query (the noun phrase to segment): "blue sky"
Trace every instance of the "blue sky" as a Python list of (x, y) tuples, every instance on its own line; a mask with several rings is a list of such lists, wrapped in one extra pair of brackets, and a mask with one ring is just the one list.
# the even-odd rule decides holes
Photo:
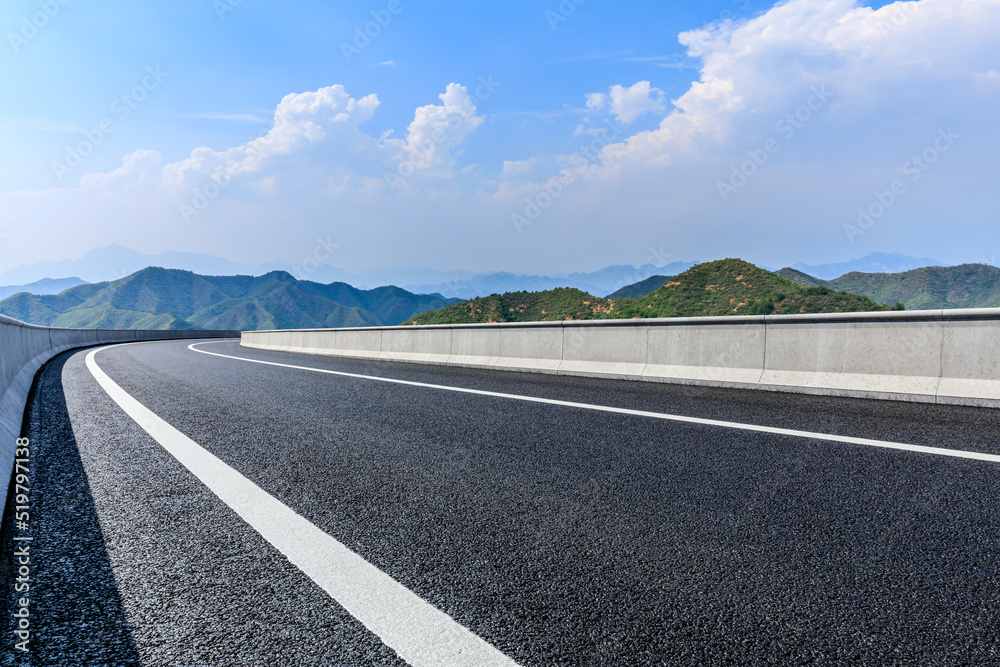
[(113, 241), (143, 252), (196, 251), (247, 262), (298, 262), (333, 242), (339, 248), (327, 261), (341, 268), (396, 267), (547, 272), (597, 269), (602, 266), (737, 256), (768, 265), (837, 261), (885, 249), (949, 262), (992, 261), (1000, 254), (997, 175), (1000, 52), (992, 42), (1000, 27), (1000, 3), (994, 0), (869, 3), (827, 0), (605, 3), (598, 0), (453, 3), (403, 0), (349, 3), (182, 0), (154, 3), (15, 0), (7, 3), (0, 21), (0, 257), (2, 266), (72, 258)]

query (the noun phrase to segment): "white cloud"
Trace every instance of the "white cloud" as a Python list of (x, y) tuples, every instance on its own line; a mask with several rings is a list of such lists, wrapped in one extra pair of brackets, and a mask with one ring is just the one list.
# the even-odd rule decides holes
[(623, 124), (630, 124), (642, 115), (655, 112), (662, 112), (666, 109), (663, 101), (664, 93), (657, 88), (651, 87), (650, 81), (641, 81), (627, 88), (618, 84), (612, 87), (609, 94), (611, 111)]
[(533, 157), (526, 160), (518, 161), (504, 161), (501, 173), (501, 178), (512, 178), (529, 172), (537, 165), (537, 159)]
[[(110, 172), (85, 174), (76, 187), (0, 194), (0, 229), (16, 229), (3, 250), (21, 256), (41, 238), (47, 238), (46, 253), (69, 257), (81, 243), (91, 246), (115, 242), (140, 249), (154, 238), (168, 239), (180, 234), (190, 242), (195, 228), (198, 242), (250, 247), (260, 243), (260, 234), (273, 234), (279, 221), (292, 219), (304, 228), (320, 223), (336, 210), (338, 223), (359, 234), (378, 219), (380, 208), (388, 221), (422, 217), (404, 197), (392, 197), (384, 177), (404, 160), (413, 160), (414, 177), (421, 176), (422, 197), (440, 201), (449, 186), (455, 159), (464, 139), (484, 122), (464, 86), (451, 83), (440, 97), (442, 104), (418, 107), (404, 139), (393, 139), (389, 133), (373, 137), (360, 128), (378, 109), (380, 102), (374, 94), (355, 99), (340, 85), (286, 96), (276, 108), (271, 129), (223, 151), (200, 146), (182, 160), (166, 164), (158, 151), (142, 150), (124, 156), (122, 166)], [(265, 253), (295, 241), (287, 235), (277, 238)], [(65, 212), (72, 211), (76, 225), (67, 233)], [(33, 219), (32, 230), (16, 222), (24, 219)]]
[(607, 95), (600, 93), (590, 93), (586, 95), (587, 107), (594, 110), (601, 110), (607, 107)]
[[(603, 93), (587, 93), (586, 98), (588, 109), (599, 111), (607, 109), (622, 123), (628, 125), (647, 113), (661, 113), (665, 111), (664, 94), (662, 90), (651, 86), (650, 81), (641, 81), (629, 87), (618, 85), (612, 86), (607, 94)], [(578, 128), (576, 135), (578, 136), (586, 131)]]
[[(959, 146), (901, 200), (866, 242), (889, 244), (886, 234), (895, 229), (895, 249), (929, 252), (935, 247), (957, 245), (957, 224), (972, 236), (981, 215), (999, 203), (986, 175), (995, 168), (989, 154), (1000, 148), (988, 128), (1000, 109), (983, 107), (982, 86), (993, 82), (997, 66), (995, 36), (1000, 28), (1000, 3), (995, 0), (925, 0), (893, 3), (875, 10), (852, 0), (789, 0), (752, 19), (721, 22), (681, 34), (679, 40), (702, 65), (699, 80), (677, 98), (657, 128), (609, 140), (603, 132), (584, 145), (566, 180), (573, 183), (549, 205), (530, 229), (539, 242), (568, 233), (598, 233), (607, 219), (630, 220), (627, 238), (661, 233), (683, 247), (708, 249), (702, 257), (725, 253), (764, 256), (787, 244), (768, 242), (775, 237), (826, 251), (839, 245), (842, 256), (859, 250), (846, 244), (842, 227), (856, 218), (858, 209), (900, 175), (905, 163), (950, 125), (963, 137)], [(590, 110), (610, 110), (624, 123), (660, 109), (664, 101), (647, 82), (586, 96)], [(780, 149), (737, 196), (723, 204), (716, 186), (771, 137)], [(530, 209), (524, 197), (542, 196), (543, 183), (500, 182), (492, 199), (519, 215)], [(829, 91), (822, 102), (812, 97), (815, 89)], [(794, 114), (811, 119), (803, 125)]]
[(991, 71), (978, 73), (975, 74), (975, 79), (977, 83), (987, 85), (1000, 86), (1000, 72), (992, 69)]
[(417, 173), (435, 176), (448, 176), (454, 166), (453, 149), (459, 146), (464, 139), (484, 122), (484, 117), (477, 115), (477, 108), (466, 87), (452, 82), (439, 97), (444, 105), (428, 105), (416, 109), (414, 120), (409, 124), (406, 140), (387, 139), (384, 144), (392, 147), (397, 151), (397, 160), (410, 166)]
[[(605, 166), (665, 164), (678, 152), (692, 153), (705, 148), (739, 153), (747, 132), (773, 129), (774, 121), (803, 102), (812, 85), (826, 84), (835, 92), (837, 113), (877, 113), (891, 125), (897, 108), (911, 112), (916, 97), (925, 94), (928, 101), (947, 110), (955, 104), (933, 90), (962, 83), (972, 62), (996, 61), (990, 54), (989, 37), (1000, 20), (1000, 4), (995, 0), (966, 0), (960, 3), (941, 0), (889, 4), (877, 10), (857, 5), (854, 0), (790, 0), (755, 18), (741, 22), (722, 22), (680, 34), (680, 42), (689, 48), (689, 55), (702, 61), (701, 78), (673, 103), (675, 108), (655, 130), (640, 133), (605, 148), (602, 155)], [(659, 108), (658, 91), (645, 81), (628, 88), (616, 86), (609, 95), (591, 94), (596, 109), (608, 104), (623, 123)], [(979, 83), (990, 79), (988, 74), (976, 77)], [(887, 35), (886, 24), (894, 28)]]
[(376, 95), (369, 95), (360, 99), (353, 99), (340, 84), (311, 92), (287, 95), (277, 106), (272, 127), (268, 132), (243, 144), (224, 151), (217, 151), (207, 148), (196, 148), (188, 159), (164, 167), (164, 176), (167, 181), (179, 185), (196, 183), (212, 177), (234, 177), (259, 171), (266, 163), (280, 156), (292, 153), (307, 145), (322, 142), (330, 135), (341, 136), (357, 132), (358, 126), (371, 118), (380, 103)]
[[(952, 127), (961, 138), (938, 161), (863, 238), (863, 242), (922, 257), (961, 243), (997, 243), (981, 239), (998, 205), (995, 174), (998, 63), (995, 37), (1000, 27), (998, 0), (925, 0), (894, 3), (874, 10), (854, 0), (789, 0), (754, 18), (713, 24), (679, 36), (700, 71), (698, 80), (670, 102), (648, 80), (587, 95), (587, 108), (552, 113), (545, 122), (583, 123), (568, 144), (519, 162), (513, 154), (478, 158), (504, 162), (499, 183), (481, 182), (488, 192), (464, 194), (457, 159), (468, 139), (485, 121), (465, 86), (449, 84), (437, 103), (417, 108), (405, 131), (365, 130), (380, 105), (376, 95), (354, 98), (340, 85), (288, 96), (277, 106), (273, 127), (226, 150), (197, 148), (185, 159), (167, 164), (156, 150), (132, 152), (114, 172), (83, 176), (78, 187), (0, 194), (0, 230), (6, 234), (4, 264), (25, 260), (45, 238), (47, 256), (71, 256), (79, 249), (115, 242), (157, 252), (177, 246), (225, 255), (219, 248), (265, 260), (309, 254), (317, 234), (332, 234), (346, 250), (344, 256), (364, 267), (439, 263), (449, 269), (456, 259), (513, 270), (508, 261), (549, 269), (555, 256), (571, 267), (646, 259), (646, 247), (667, 244), (687, 260), (733, 255), (782, 261), (775, 253), (814, 247), (838, 256), (859, 255), (863, 249), (846, 245), (841, 226), (857, 217), (856, 210), (902, 175), (902, 165), (932, 144), (940, 128)], [(716, 185), (772, 138), (779, 148), (730, 201), (721, 202)], [(177, 212), (215, 177), (228, 185), (188, 226)], [(543, 192), (548, 198), (539, 218), (520, 236), (510, 219)], [(623, 127), (646, 114), (661, 114), (657, 127), (639, 133)], [(393, 195), (384, 176), (407, 167), (406, 187)], [(808, 109), (815, 88), (831, 91), (828, 99)], [(808, 121), (795, 119), (804, 107)]]
[(208, 112), (197, 113), (187, 114), (187, 117), (211, 120), (219, 120), (245, 122), (260, 123), (265, 123), (268, 119), (260, 114), (248, 113)]
[(42, 119), (33, 119), (29, 120), (6, 122), (1, 125), (6, 129), (17, 130), (24, 130), (44, 132), (76, 134), (84, 132), (88, 129), (78, 125), (53, 122)]

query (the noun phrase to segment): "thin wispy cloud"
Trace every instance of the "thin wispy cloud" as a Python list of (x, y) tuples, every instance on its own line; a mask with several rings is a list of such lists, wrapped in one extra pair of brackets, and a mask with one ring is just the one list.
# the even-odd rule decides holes
[(75, 134), (85, 131), (84, 127), (78, 125), (54, 122), (41, 119), (30, 119), (28, 120), (17, 120), (4, 122), (1, 126), (6, 129), (58, 133), (71, 133)]
[(574, 116), (585, 115), (593, 111), (590, 109), (584, 108), (565, 107), (561, 109), (543, 110), (534, 110), (512, 111), (506, 113), (505, 115), (517, 117), (528, 117), (537, 118), (546, 121), (552, 121), (569, 116)]
[[(648, 20), (625, 31), (620, 8), (593, 2), (528, 53), (511, 49), (526, 27), (516, 22), (476, 36), (482, 48), (470, 49), (465, 35), (445, 22), (432, 54), (424, 48), (427, 24), (406, 13), (371, 44), (371, 60), (354, 64), (329, 59), (330, 46), (289, 40), (260, 66), (260, 44), (197, 40), (193, 63), (175, 62), (163, 87), (117, 114), (110, 106), (142, 82), (130, 73), (108, 82), (93, 58), (75, 76), (94, 76), (85, 86), (68, 76), (55, 94), (47, 86), (5, 100), (0, 115), (5, 160), (0, 160), (0, 228), (11, 236), (0, 248), (5, 264), (57, 259), (113, 242), (163, 251), (185, 249), (252, 261), (300, 261), (322, 236), (343, 245), (343, 268), (423, 263), (451, 268), (470, 262), (520, 270), (563, 270), (645, 260), (649, 244), (668, 243), (687, 258), (738, 256), (768, 264), (836, 260), (884, 249), (958, 263), (997, 253), (996, 119), (1000, 104), (1000, 72), (995, 53), (1000, 7), (996, 0), (892, 2), (875, 10), (859, 0), (766, 0), (730, 22), (692, 3), (649, 6)], [(845, 224), (857, 224), (860, 209), (893, 194), (895, 203), (859, 236), (846, 236)], [(24, 56), (16, 64), (25, 80), (47, 81), (50, 73)], [(47, 36), (82, 40), (69, 23), (53, 23)], [(65, 183), (53, 180), (53, 162), (79, 164)], [(283, 37), (305, 19), (286, 12)], [(370, 70), (406, 64), (406, 81), (393, 82), (396, 70)], [(455, 13), (442, 7), (425, 10), (443, 23)], [(957, 137), (954, 148), (938, 156), (943, 137)], [(207, 63), (219, 70), (209, 85), (201, 75)], [(154, 62), (158, 54), (139, 52), (131, 60)], [(77, 9), (103, 21), (100, 11), (83, 4)], [(242, 3), (241, 13), (263, 12), (256, 3)], [(906, 182), (905, 196), (891, 193), (896, 182)], [(115, 127), (94, 131), (105, 116)]]
[(623, 58), (623, 62), (647, 63), (658, 67), (672, 69), (698, 69), (698, 65), (682, 54), (678, 53), (656, 56), (640, 56)]
[(615, 60), (623, 60), (628, 56), (632, 55), (634, 51), (629, 50), (627, 51), (601, 51), (575, 56), (567, 57), (551, 60), (550, 63), (562, 63), (586, 61)]
[(211, 120), (232, 121), (254, 123), (266, 123), (272, 120), (269, 116), (255, 113), (210, 112), (190, 113), (185, 117)]

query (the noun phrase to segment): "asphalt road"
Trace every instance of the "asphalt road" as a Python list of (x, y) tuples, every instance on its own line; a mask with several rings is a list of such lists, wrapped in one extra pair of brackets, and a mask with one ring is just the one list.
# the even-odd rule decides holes
[[(327, 535), (520, 665), (1000, 664), (1000, 463), (659, 419), (264, 365), (193, 352), (186, 342), (133, 344), (101, 350), (94, 359), (108, 376), (137, 401)], [(30, 407), (32, 518), (26, 534), (9, 525), (4, 553), (6, 619), (17, 604), (11, 569), (12, 535), (31, 534), (31, 654), (17, 652), (10, 619), (0, 653), (12, 665), (401, 665), (407, 663), (228, 505), (124, 412), (98, 383), (81, 352), (64, 354), (43, 371)], [(1000, 455), (1000, 411), (331, 359), (246, 350), (231, 342), (210, 342), (199, 348), (227, 355), (422, 383)]]

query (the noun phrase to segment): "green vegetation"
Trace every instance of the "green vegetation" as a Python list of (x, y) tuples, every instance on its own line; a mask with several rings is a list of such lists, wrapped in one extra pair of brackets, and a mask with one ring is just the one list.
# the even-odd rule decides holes
[(827, 286), (825, 281), (811, 276), (805, 273), (792, 268), (785, 268), (776, 272), (776, 275), (789, 279), (804, 287), (808, 287)]
[(611, 306), (612, 301), (592, 296), (576, 288), (558, 288), (540, 292), (516, 292), (477, 298), (467, 302), (451, 305), (439, 310), (421, 314), (409, 320), (406, 324), (484, 323), (503, 322), (523, 322), (577, 319), (592, 319), (608, 310)]
[(149, 268), (117, 281), (77, 286), (56, 295), (42, 296), (20, 293), (0, 302), (0, 312), (9, 317), (38, 325), (79, 328), (204, 329), (270, 329), (375, 326), (399, 323), (421, 312), (438, 308), (453, 302), (434, 295), (415, 295), (396, 287), (383, 287), (372, 290), (359, 290), (343, 283), (323, 284), (297, 280), (286, 272), (273, 272), (259, 277), (241, 276), (209, 277), (186, 271)]
[(806, 287), (738, 259), (727, 259), (698, 265), (668, 280), (664, 285), (647, 295), (634, 298), (598, 298), (579, 290), (566, 288), (534, 293), (521, 292), (483, 297), (419, 315), (409, 320), (405, 324), (469, 323), (705, 316), (884, 311), (890, 308), (862, 296), (832, 289), (821, 285)]
[(1000, 269), (984, 264), (966, 264), (952, 267), (927, 267), (900, 273), (872, 273), (852, 272), (833, 280), (823, 281), (791, 269), (782, 269), (778, 273), (802, 285), (813, 284), (863, 295), (883, 304), (905, 303), (909, 310), (1000, 307)]
[(661, 287), (670, 280), (670, 277), (657, 275), (630, 285), (625, 286), (614, 292), (606, 297), (610, 299), (627, 298), (634, 298), (644, 296), (652, 292)]

